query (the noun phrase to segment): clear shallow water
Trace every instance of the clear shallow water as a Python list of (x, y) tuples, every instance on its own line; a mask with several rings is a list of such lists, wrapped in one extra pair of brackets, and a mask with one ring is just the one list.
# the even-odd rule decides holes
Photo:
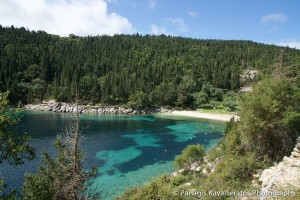
[[(217, 122), (201, 120), (192, 118), (155, 114), (157, 115), (116, 116), (114, 115), (106, 115), (102, 116), (92, 115), (81, 115), (81, 126), (83, 129), (83, 139), (81, 146), (86, 154), (85, 167), (89, 168), (93, 166), (99, 167), (100, 174), (93, 182), (93, 187), (100, 191), (103, 199), (110, 199), (123, 193), (125, 190), (144, 183), (150, 180), (155, 176), (164, 173), (169, 173), (175, 169), (172, 163), (175, 156), (179, 154), (188, 144), (204, 144), (207, 150), (214, 146), (223, 136), (224, 122)], [(24, 172), (35, 172), (40, 162), (40, 152), (45, 151), (55, 154), (52, 144), (57, 134), (62, 132), (68, 121), (70, 115), (66, 114), (47, 112), (35, 112), (25, 111), (22, 120), (18, 127), (21, 133), (27, 131), (33, 138), (31, 143), (36, 149), (39, 158), (29, 162), (27, 162), (23, 165), (15, 167), (9, 166), (5, 164), (0, 164), (0, 176), (4, 177), (11, 188), (20, 188), (23, 180), (23, 176)]]

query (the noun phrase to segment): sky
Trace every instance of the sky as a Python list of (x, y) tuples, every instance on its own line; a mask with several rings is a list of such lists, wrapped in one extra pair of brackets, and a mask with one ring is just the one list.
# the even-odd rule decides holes
[(31, 30), (43, 30), (49, 33), (64, 36), (71, 34), (82, 36), (125, 34), (133, 34), (137, 33), (142, 34), (160, 35), (161, 34), (201, 39), (249, 40), (265, 43), (291, 47), (300, 49), (300, 0), (0, 0), (0, 25), (5, 26), (25, 27)]

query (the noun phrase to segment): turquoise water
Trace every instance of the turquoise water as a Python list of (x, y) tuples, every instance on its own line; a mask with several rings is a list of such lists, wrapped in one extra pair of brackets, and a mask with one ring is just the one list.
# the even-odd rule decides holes
[[(224, 122), (216, 122), (184, 117), (175, 117), (170, 115), (158, 114), (154, 115), (143, 115), (127, 116), (106, 115), (102, 116), (92, 115), (81, 115), (81, 125), (83, 132), (81, 146), (84, 151), (86, 156), (85, 167), (89, 168), (94, 166), (99, 168), (100, 174), (93, 181), (92, 188), (100, 192), (102, 199), (112, 199), (116, 196), (120, 195), (126, 190), (135, 186), (143, 184), (147, 182), (157, 175), (164, 173), (170, 173), (175, 169), (172, 163), (175, 156), (179, 154), (188, 144), (204, 144), (207, 150), (214, 146), (223, 136)], [(40, 152), (45, 151), (55, 154), (52, 144), (57, 134), (62, 133), (65, 126), (67, 125), (71, 115), (58, 113), (44, 112), (35, 112), (25, 111), (22, 120), (18, 127), (21, 133), (27, 131), (33, 138), (31, 143), (37, 150), (38, 158), (21, 166), (15, 167), (9, 166), (5, 164), (0, 164), (0, 176), (5, 177), (10, 188), (17, 188), (20, 190), (24, 172), (35, 172), (40, 162)]]

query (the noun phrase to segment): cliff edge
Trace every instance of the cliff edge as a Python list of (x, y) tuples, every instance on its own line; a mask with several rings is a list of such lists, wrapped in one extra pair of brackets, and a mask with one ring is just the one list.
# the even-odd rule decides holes
[(299, 194), (300, 188), (300, 137), (298, 137), (296, 145), (292, 152), (290, 157), (284, 157), (282, 161), (270, 168), (263, 170), (259, 180), (262, 184), (261, 185), (261, 192), (260, 199), (262, 200), (266, 199), (281, 198), (293, 199), (296, 198), (300, 199), (300, 192)]

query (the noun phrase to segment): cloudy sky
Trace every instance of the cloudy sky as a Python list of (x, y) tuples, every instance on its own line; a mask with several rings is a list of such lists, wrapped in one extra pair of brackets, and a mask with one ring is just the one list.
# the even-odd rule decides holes
[(25, 27), (31, 30), (43, 30), (49, 33), (65, 36), (72, 34), (83, 36), (90, 35), (96, 35), (131, 34), (135, 33), (146, 34), (162, 34), (204, 39), (240, 39), (293, 47), (300, 49), (300, 0), (0, 0), (0, 24), (3, 26)]

